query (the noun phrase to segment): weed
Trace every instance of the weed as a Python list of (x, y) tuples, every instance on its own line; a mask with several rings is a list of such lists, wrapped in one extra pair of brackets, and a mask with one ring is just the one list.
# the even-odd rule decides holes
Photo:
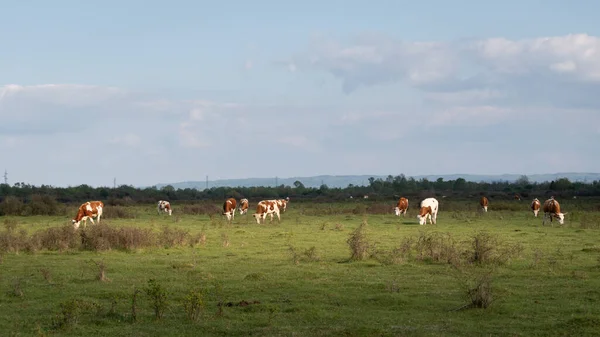
[[(435, 262), (439, 262), (448, 263), (458, 267), (461, 263), (461, 254), (457, 243), (449, 233), (429, 232), (420, 231), (415, 244), (415, 248), (417, 252), (417, 259), (422, 260), (427, 260)], [(408, 245), (410, 245), (409, 241), (404, 243), (405, 247), (401, 251), (406, 250)]]
[(229, 247), (230, 243), (229, 238), (227, 233), (223, 232), (224, 233), (221, 233), (222, 246), (225, 247)]
[(137, 320), (137, 297), (141, 291), (141, 290), (134, 288), (134, 290), (132, 296), (131, 312), (132, 318), (132, 322), (136, 322)]
[(42, 268), (38, 271), (40, 271), (43, 277), (47, 283), (51, 284), (52, 282), (52, 276), (51, 271), (47, 268)]
[(351, 233), (350, 237), (347, 241), (351, 251), (351, 255), (350, 259), (358, 261), (359, 260), (363, 260), (369, 257), (371, 249), (372, 248), (367, 238), (366, 233), (367, 221), (365, 220)]
[(12, 290), (10, 293), (10, 295), (17, 297), (23, 297), (24, 293), (22, 287), (23, 278), (14, 278), (13, 281), (12, 286)]
[(106, 276), (106, 265), (102, 259), (102, 261), (98, 261), (90, 260), (97, 268), (98, 272), (96, 276), (96, 280), (98, 280), (102, 282), (109, 281), (110, 281)]
[(155, 319), (159, 320), (163, 318), (165, 310), (168, 306), (167, 297), (167, 293), (166, 289), (155, 280), (151, 278), (148, 281), (148, 287), (144, 290), (152, 302), (152, 307), (154, 311), (155, 315)]
[(204, 304), (203, 295), (202, 291), (198, 290), (190, 290), (184, 299), (183, 302), (184, 309), (187, 315), (188, 319), (195, 322), (198, 321), (204, 309)]
[(492, 282), (492, 271), (490, 270), (482, 275), (476, 276), (474, 280), (468, 281), (464, 284), (465, 294), (469, 301), (468, 303), (454, 310), (455, 311), (470, 308), (480, 308), (487, 309), (494, 301)]

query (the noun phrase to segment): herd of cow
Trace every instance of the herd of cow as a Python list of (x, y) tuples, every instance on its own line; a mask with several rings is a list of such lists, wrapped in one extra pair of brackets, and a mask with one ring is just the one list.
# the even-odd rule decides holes
[[(256, 212), (253, 214), (258, 224), (263, 223), (268, 214), (272, 222), (274, 213), (281, 220), (280, 213), (285, 212), (290, 197), (283, 199), (261, 200), (257, 205)], [(85, 228), (88, 218), (94, 224), (94, 217), (99, 223), (102, 215), (104, 204), (100, 201), (90, 201), (81, 205), (78, 210), (77, 215), (72, 220), (74, 228), (77, 229), (83, 220)], [(439, 206), (439, 202), (434, 198), (426, 198), (420, 202), (418, 218), (420, 225), (425, 225), (428, 219), (431, 224), (436, 224)], [(238, 204), (235, 198), (228, 198), (223, 205), (223, 215), (231, 222), (234, 218), (236, 210), (242, 215), (247, 213), (249, 205), (248, 199), (242, 198)], [(543, 223), (544, 225), (549, 218), (551, 222), (556, 218), (560, 224), (564, 224), (564, 216), (568, 212), (562, 213), (560, 209), (560, 203), (552, 197), (544, 202), (543, 207), (544, 214)], [(405, 216), (408, 209), (408, 199), (401, 196), (394, 210), (396, 216), (402, 215)], [(159, 214), (162, 212), (172, 215), (172, 210), (170, 202), (163, 200), (158, 201), (157, 210)], [(536, 218), (542, 205), (536, 197), (531, 203), (530, 208)], [(480, 204), (482, 212), (487, 212), (489, 201), (487, 197), (482, 196), (480, 200)]]
[[(421, 225), (427, 224), (427, 218), (432, 224), (436, 224), (439, 202), (434, 198), (428, 198), (421, 201), (418, 215), (417, 216)], [(559, 202), (552, 197), (544, 202), (543, 207), (544, 214), (543, 223), (544, 225), (548, 219), (552, 222), (555, 218), (562, 225), (564, 222), (564, 216), (568, 213), (566, 212), (562, 213), (561, 211)], [(394, 210), (396, 216), (402, 215), (405, 216), (408, 209), (408, 199), (402, 196), (399, 200), (397, 205)], [(530, 207), (535, 217), (537, 217), (541, 206), (539, 199), (535, 198), (531, 203)], [(487, 212), (489, 201), (487, 197), (482, 196), (480, 200), (480, 204), (482, 212)], [(520, 200), (520, 197), (515, 196), (515, 199)]]

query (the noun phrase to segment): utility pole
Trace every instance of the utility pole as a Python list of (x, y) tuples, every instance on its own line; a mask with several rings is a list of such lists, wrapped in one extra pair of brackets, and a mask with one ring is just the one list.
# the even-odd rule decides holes
[(278, 178), (276, 175), (275, 180), (275, 187), (279, 186), (278, 185)]
[(8, 185), (8, 180), (7, 171), (5, 168), (4, 179), (4, 184)]
[(116, 176), (113, 180), (113, 188), (116, 189)]

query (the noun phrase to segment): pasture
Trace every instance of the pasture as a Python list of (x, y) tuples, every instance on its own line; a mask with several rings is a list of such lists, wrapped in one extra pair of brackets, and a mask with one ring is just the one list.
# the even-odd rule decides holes
[(102, 223), (74, 232), (69, 222), (77, 207), (71, 207), (66, 217), (0, 217), (0, 330), (6, 336), (50, 335), (71, 336), (383, 336), (472, 336), (476, 335), (575, 336), (597, 335), (600, 327), (600, 212), (598, 199), (558, 200), (567, 214), (564, 225), (541, 226), (543, 213), (536, 219), (528, 209), (530, 201), (490, 201), (488, 213), (479, 212), (478, 200), (440, 200), (437, 225), (418, 225), (415, 199), (411, 201), (406, 217), (393, 215), (396, 200), (329, 203), (291, 202), (281, 221), (258, 225), (252, 216), (257, 201), (251, 201), (249, 213), (228, 223), (220, 214), (194, 214), (193, 205), (173, 205), (173, 215), (157, 215), (156, 205), (134, 206), (106, 206)]

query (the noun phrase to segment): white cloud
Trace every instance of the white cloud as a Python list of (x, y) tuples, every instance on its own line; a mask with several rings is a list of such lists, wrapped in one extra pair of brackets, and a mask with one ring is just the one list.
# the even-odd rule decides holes
[[(309, 69), (326, 71), (342, 81), (342, 89), (349, 94), (361, 86), (379, 85), (402, 81), (428, 91), (454, 92), (468, 90), (483, 90), (498, 91), (517, 83), (525, 77), (528, 82), (532, 80), (532, 76), (545, 76), (540, 81), (551, 81), (558, 84), (564, 81), (578, 81), (582, 83), (600, 84), (600, 38), (584, 34), (572, 34), (570, 35), (517, 40), (497, 38), (443, 42), (409, 42), (396, 40), (388, 37), (372, 35), (355, 39), (345, 44), (336, 41), (321, 39), (314, 42), (307, 52), (296, 55), (293, 63), (302, 65), (297, 69), (307, 70)], [(527, 87), (519, 86), (521, 90), (529, 91)]]
[[(600, 101), (596, 99), (600, 86), (600, 63), (598, 38), (584, 34), (524, 40), (490, 39), (443, 42), (406, 42), (375, 35), (362, 36), (346, 44), (329, 40), (318, 40), (304, 53), (277, 64), (288, 72), (294, 83), (274, 96), (270, 88), (286, 88), (279, 77), (264, 76), (259, 87), (265, 89), (264, 96), (257, 100), (244, 91), (239, 97), (247, 97), (247, 102), (214, 100), (210, 97), (172, 98), (183, 93), (150, 93), (111, 87), (57, 84), (28, 86), (14, 85), (0, 86), (0, 147), (8, 169), (14, 180), (40, 184), (111, 184), (114, 176), (121, 183), (139, 185), (202, 179), (207, 175), (233, 178), (325, 174), (414, 174), (462, 172), (489, 173), (574, 170), (593, 171), (600, 165), (597, 149)], [(325, 73), (333, 75), (347, 95), (331, 92), (331, 83), (315, 86), (320, 81), (329, 82)], [(553, 149), (553, 159), (547, 159), (549, 146)]]

